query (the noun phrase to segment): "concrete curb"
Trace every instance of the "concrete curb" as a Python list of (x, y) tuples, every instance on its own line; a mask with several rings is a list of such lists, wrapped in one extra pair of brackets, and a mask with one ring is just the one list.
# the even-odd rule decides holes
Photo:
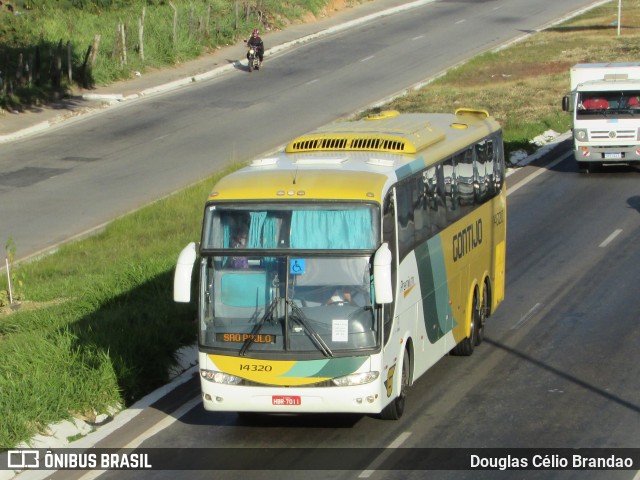
[(8, 142), (33, 135), (44, 131), (50, 127), (52, 123), (51, 121), (44, 121), (30, 127), (17, 131), (13, 133), (4, 135), (0, 135), (0, 143), (4, 143)]

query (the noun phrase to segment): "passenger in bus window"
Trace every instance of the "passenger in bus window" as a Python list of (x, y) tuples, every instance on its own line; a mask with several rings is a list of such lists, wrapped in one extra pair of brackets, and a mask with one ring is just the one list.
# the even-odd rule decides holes
[[(244, 228), (239, 228), (236, 232), (232, 239), (231, 244), (231, 248), (240, 248), (242, 249), (247, 247), (247, 230)], [(227, 263), (227, 267), (240, 269), (249, 267), (249, 265), (247, 257), (230, 257)]]

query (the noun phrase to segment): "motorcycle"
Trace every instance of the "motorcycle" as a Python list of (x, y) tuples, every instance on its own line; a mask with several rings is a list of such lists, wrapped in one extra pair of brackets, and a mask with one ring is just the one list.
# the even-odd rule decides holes
[(260, 62), (258, 52), (256, 48), (257, 47), (249, 46), (249, 49), (247, 55), (249, 72), (253, 72), (253, 69), (258, 70), (259, 70), (260, 66)]

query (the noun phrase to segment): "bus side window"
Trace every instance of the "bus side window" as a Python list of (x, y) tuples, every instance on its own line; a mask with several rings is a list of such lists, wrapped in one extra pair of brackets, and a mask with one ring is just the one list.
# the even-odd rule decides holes
[[(461, 210), (458, 215), (463, 215), (473, 209), (475, 192), (474, 188), (475, 180), (475, 176), (473, 160), (473, 153), (471, 149), (468, 149), (455, 155), (454, 160), (455, 181), (457, 186), (458, 194), (458, 202)], [(456, 217), (452, 217), (453, 221)]]
[(445, 192), (445, 200), (447, 220), (447, 224), (451, 224), (461, 217), (461, 210), (459, 207), (459, 200), (458, 187), (454, 170), (453, 158), (449, 158), (442, 163), (443, 169)]
[(474, 169), (476, 178), (475, 189), (475, 200), (476, 204), (483, 204), (489, 197), (488, 188), (487, 163), (487, 141), (483, 141), (476, 144), (475, 153), (475, 167)]
[(415, 244), (417, 245), (422, 243), (427, 237), (428, 225), (426, 215), (426, 196), (422, 181), (422, 177), (419, 175), (414, 175), (412, 178), (412, 189), (413, 215), (415, 227)]
[(434, 210), (433, 220), (439, 232), (440, 231), (447, 227), (446, 191), (445, 184), (445, 178), (443, 166), (442, 164), (438, 164), (435, 168), (436, 188), (435, 199), (437, 206)]
[(494, 163), (494, 183), (496, 190), (496, 194), (500, 192), (502, 189), (504, 181), (504, 167), (505, 169), (502, 142), (500, 137), (495, 137), (492, 143), (493, 147), (493, 155), (492, 155)]
[(396, 202), (398, 229), (398, 242), (399, 260), (402, 261), (406, 254), (413, 250), (415, 243), (415, 230), (413, 193), (415, 182), (410, 178), (401, 182), (396, 188)]
[(383, 211), (383, 242), (389, 243), (389, 248), (394, 255), (395, 253), (395, 213), (393, 196), (390, 192), (384, 200)]
[[(383, 242), (387, 242), (392, 255), (392, 281), (393, 297), (395, 300), (396, 292), (396, 279), (397, 275), (396, 262), (396, 258), (397, 254), (395, 236), (396, 225), (395, 206), (393, 191), (392, 189), (387, 195), (384, 201), (383, 208)], [(390, 336), (393, 317), (394, 306), (395, 302), (383, 305), (383, 319), (384, 325), (383, 330), (384, 342), (386, 343)]]
[(486, 174), (487, 192), (488, 198), (492, 198), (496, 195), (495, 174), (495, 164), (493, 144), (493, 140), (488, 140), (486, 143)]

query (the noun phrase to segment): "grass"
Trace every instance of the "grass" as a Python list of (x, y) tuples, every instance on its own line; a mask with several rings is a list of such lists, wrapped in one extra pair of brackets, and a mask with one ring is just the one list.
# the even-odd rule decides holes
[(194, 307), (175, 304), (172, 300), (172, 273), (177, 254), (188, 241), (198, 238), (203, 202), (214, 179), (208, 180), (111, 223), (104, 232), (79, 242), (64, 245), (55, 254), (18, 266), (24, 281), (19, 293), (22, 298), (21, 309), (0, 317), (0, 411), (12, 413), (3, 417), (0, 426), (0, 447), (8, 447), (27, 439), (50, 423), (74, 415), (89, 418), (119, 404), (128, 405), (166, 382), (168, 369), (173, 364), (176, 350), (195, 341)]
[[(196, 341), (195, 307), (172, 303), (172, 276), (177, 255), (185, 244), (198, 238), (204, 201), (215, 177), (115, 221), (98, 235), (62, 246), (55, 254), (14, 267), (21, 307), (15, 313), (5, 308), (0, 320), (0, 449), (11, 447), (45, 429), (47, 425), (73, 415), (85, 418), (104, 412), (115, 405), (128, 405), (167, 381), (167, 368), (175, 362), (175, 351)], [(560, 99), (569, 87), (568, 66), (581, 62), (620, 61), (638, 60), (640, 45), (637, 28), (623, 28), (620, 38), (610, 23), (618, 3), (613, 2), (498, 52), (484, 54), (455, 69), (420, 90), (404, 95), (385, 107), (407, 111), (449, 111), (464, 105), (490, 110), (503, 124), (507, 149), (532, 148), (528, 140), (550, 128), (560, 132), (569, 130), (569, 117), (560, 111)], [(640, 3), (636, 0), (623, 1), (624, 24), (640, 25)], [(0, 291), (6, 291), (6, 278), (0, 279)], [(237, 167), (232, 165), (218, 177)], [(9, 241), (10, 249), (20, 249)]]

